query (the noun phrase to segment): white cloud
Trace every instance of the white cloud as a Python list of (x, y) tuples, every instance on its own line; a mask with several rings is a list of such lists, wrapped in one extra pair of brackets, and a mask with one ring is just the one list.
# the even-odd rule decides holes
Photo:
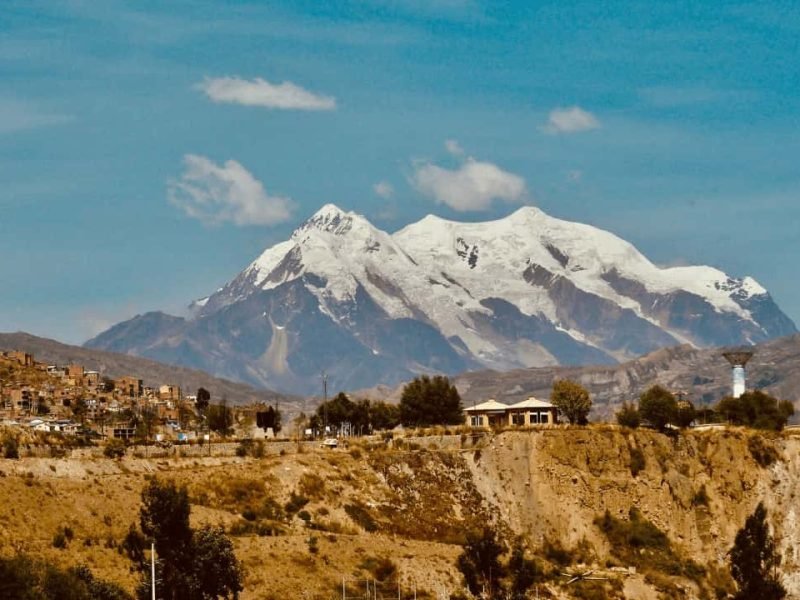
[(591, 113), (577, 106), (563, 108), (555, 108), (549, 114), (548, 121), (544, 128), (548, 133), (575, 133), (599, 128), (600, 124), (597, 118)]
[(315, 111), (332, 110), (336, 109), (336, 100), (332, 97), (315, 94), (291, 82), (286, 81), (279, 84), (274, 84), (260, 78), (252, 80), (247, 80), (236, 77), (225, 77), (221, 78), (207, 78), (196, 87), (202, 91), (213, 101), (219, 103), (231, 103), (275, 109), (298, 110), (311, 110)]
[(228, 160), (221, 166), (204, 157), (190, 154), (184, 156), (185, 169), (179, 180), (171, 180), (168, 184), (168, 197), (170, 202), (181, 209), (189, 216), (200, 220), (208, 224), (218, 224), (229, 222), (239, 226), (254, 225), (271, 225), (288, 220), (291, 212), (291, 200), (286, 197), (268, 195), (261, 182), (239, 163), (233, 160)]
[(455, 156), (462, 156), (466, 153), (464, 150), (458, 142), (458, 141), (451, 139), (445, 140), (445, 147), (448, 153)]
[(509, 202), (521, 202), (526, 194), (526, 185), (524, 179), (517, 175), (508, 172), (491, 163), (468, 158), (458, 169), (449, 170), (430, 163), (424, 163), (417, 166), (412, 178), (412, 182), (420, 192), (434, 199), (439, 203), (443, 203), (458, 211), (475, 211), (489, 209), (493, 200), (497, 199)]
[(387, 199), (391, 198), (394, 194), (394, 188), (389, 182), (385, 181), (381, 181), (373, 185), (373, 190), (375, 194), (382, 198)]

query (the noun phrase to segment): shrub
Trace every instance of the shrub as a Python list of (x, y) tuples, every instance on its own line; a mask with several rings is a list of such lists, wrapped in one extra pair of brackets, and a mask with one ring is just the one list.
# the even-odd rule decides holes
[(614, 552), (622, 562), (646, 569), (652, 569), (669, 575), (682, 576), (697, 580), (704, 576), (704, 569), (692, 560), (682, 560), (673, 549), (667, 535), (654, 524), (642, 516), (636, 508), (632, 507), (629, 512), (629, 520), (625, 521), (612, 516), (607, 510), (602, 517), (595, 518), (595, 523), (606, 536)]
[(378, 526), (367, 508), (363, 505), (359, 503), (349, 504), (344, 506), (344, 510), (349, 517), (366, 531), (371, 532), (377, 531)]
[(254, 521), (257, 519), (257, 515), (254, 510), (248, 508), (242, 511), (242, 516), (245, 520), (250, 521)]
[(642, 418), (652, 426), (660, 431), (664, 431), (667, 425), (675, 422), (677, 418), (678, 406), (677, 402), (673, 394), (661, 386), (655, 385), (648, 389), (640, 396), (639, 405), (639, 412)]
[(8, 436), (3, 441), (3, 454), (5, 458), (10, 459), (19, 459), (19, 454), (18, 443), (16, 439), (12, 437)]
[(63, 549), (67, 547), (70, 541), (74, 540), (74, 533), (70, 526), (60, 526), (54, 536), (52, 542), (53, 548)]
[(637, 447), (629, 447), (630, 459), (630, 472), (633, 477), (637, 477), (640, 472), (645, 469), (646, 465), (645, 457), (643, 451)]
[(291, 492), (289, 501), (286, 502), (285, 508), (286, 512), (289, 516), (293, 515), (303, 508), (308, 504), (309, 500), (307, 497), (300, 495), (295, 494), (294, 492)]
[(387, 556), (377, 557), (371, 556), (364, 559), (359, 566), (359, 568), (370, 573), (377, 581), (384, 581), (395, 575), (397, 571), (397, 567), (393, 561)]
[(52, 542), (53, 547), (59, 549), (63, 549), (67, 547), (68, 543), (66, 538), (63, 532), (59, 529), (54, 536)]
[(298, 488), (301, 496), (311, 498), (321, 498), (325, 492), (325, 482), (320, 476), (314, 473), (306, 473), (299, 480)]
[(318, 544), (318, 540), (315, 536), (308, 537), (307, 543), (310, 554), (317, 554), (319, 550)]
[(558, 540), (553, 541), (548, 538), (545, 538), (542, 546), (542, 552), (546, 559), (551, 562), (562, 567), (570, 565), (573, 561), (570, 552), (564, 548)]
[(692, 500), (692, 506), (709, 506), (709, 499), (705, 485), (702, 485), (699, 489), (695, 494)]
[(617, 422), (620, 426), (627, 427), (634, 429), (639, 427), (640, 423), (640, 415), (638, 409), (632, 404), (624, 402), (620, 410), (616, 414), (616, 418)]
[(778, 460), (779, 455), (776, 449), (765, 441), (760, 435), (753, 435), (748, 440), (748, 448), (754, 460), (762, 467), (766, 468)]
[(107, 442), (103, 451), (105, 457), (114, 459), (118, 459), (124, 457), (126, 452), (126, 448), (125, 444), (122, 440), (116, 439), (112, 439)]
[(235, 450), (235, 455), (240, 458), (247, 456), (249, 452), (249, 448), (252, 443), (252, 440), (247, 439), (241, 441)]

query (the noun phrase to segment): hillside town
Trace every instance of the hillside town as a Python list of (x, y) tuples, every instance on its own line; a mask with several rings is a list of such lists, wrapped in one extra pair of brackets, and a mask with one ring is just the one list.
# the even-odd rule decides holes
[[(178, 438), (181, 433), (181, 425), (196, 414), (196, 395), (184, 395), (179, 386), (167, 383), (156, 386), (145, 386), (141, 377), (132, 375), (112, 379), (78, 364), (58, 365), (37, 361), (33, 354), (17, 350), (0, 352), (0, 423), (8, 425), (25, 425), (37, 432), (71, 435), (85, 434), (94, 437), (132, 438), (136, 432), (136, 426), (146, 415), (153, 426), (153, 436)], [(190, 432), (181, 435), (184, 439)]]

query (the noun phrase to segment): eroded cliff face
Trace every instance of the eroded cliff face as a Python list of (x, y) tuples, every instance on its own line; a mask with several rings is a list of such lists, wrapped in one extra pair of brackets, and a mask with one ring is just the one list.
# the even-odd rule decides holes
[[(727, 554), (739, 529), (760, 501), (764, 501), (783, 559), (781, 573), (790, 597), (800, 597), (800, 521), (798, 511), (800, 496), (800, 437), (778, 436), (767, 437), (746, 431), (689, 432), (674, 439), (651, 431), (626, 431), (612, 427), (602, 428), (507, 432), (491, 437), (464, 455), (472, 470), (475, 487), (492, 507), (499, 520), (527, 539), (534, 548), (547, 539), (560, 541), (566, 548), (588, 543), (593, 548), (599, 563), (616, 553), (594, 521), (608, 510), (611, 515), (626, 521), (632, 507), (667, 534), (678, 551), (705, 567), (727, 569)], [(700, 590), (687, 585), (688, 596), (702, 595)], [(653, 590), (636, 597), (658, 597)]]
[[(716, 590), (732, 589), (726, 559), (736, 534), (759, 501), (764, 501), (783, 561), (780, 574), (791, 598), (800, 598), (800, 437), (784, 434), (768, 436), (739, 430), (682, 433), (675, 439), (647, 430), (627, 431), (609, 425), (492, 433), (397, 438), (387, 444), (380, 440), (353, 440), (350, 447), (333, 450), (286, 442), (261, 458), (233, 456), (233, 443), (229, 456), (106, 459), (98, 457), (0, 459), (0, 557), (22, 551), (65, 567), (89, 563), (97, 575), (133, 589), (131, 563), (116, 549), (138, 517), (141, 489), (151, 474), (188, 486), (194, 524), (224, 525), (246, 570), (243, 599), (298, 598), (297, 589), (306, 589), (308, 599), (339, 597), (343, 574), (355, 581), (370, 576), (369, 565), (382, 556), (393, 562), (406, 590), (416, 587), (420, 598), (447, 598), (464, 590), (456, 563), (466, 532), (492, 525), (506, 543), (521, 535), (540, 566), (539, 597), (644, 600), (716, 598)], [(666, 550), (642, 544), (636, 548), (615, 546), (597, 518), (624, 528), (635, 508), (645, 535), (670, 542)], [(66, 523), (74, 530), (77, 540), (91, 540), (61, 549), (52, 547), (52, 535)], [(591, 571), (607, 579), (570, 585), (562, 574)], [(567, 561), (547, 549), (558, 545)], [(309, 550), (309, 538), (316, 537), (317, 551)], [(396, 579), (386, 587), (396, 593)]]

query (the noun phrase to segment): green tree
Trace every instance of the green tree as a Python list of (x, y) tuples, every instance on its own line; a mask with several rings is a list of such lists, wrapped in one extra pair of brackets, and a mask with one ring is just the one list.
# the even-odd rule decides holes
[(395, 428), (400, 422), (400, 410), (399, 406), (380, 401), (375, 401), (370, 406), (370, 421), (372, 429), (381, 430), (386, 430)]
[(639, 427), (641, 419), (640, 416), (639, 411), (634, 404), (629, 404), (625, 401), (620, 409), (615, 415), (618, 424), (624, 427), (628, 427), (634, 429)]
[(659, 385), (654, 385), (643, 393), (640, 397), (639, 404), (639, 411), (641, 418), (660, 431), (664, 431), (667, 425), (675, 422), (677, 418), (677, 402), (673, 394), (666, 389)]
[(453, 425), (462, 424), (464, 420), (464, 414), (460, 396), (455, 386), (451, 384), (448, 378), (444, 376), (434, 376), (433, 378), (423, 375), (404, 386), (399, 407), (401, 423), (406, 426)]
[(82, 423), (84, 422), (86, 414), (88, 410), (88, 406), (86, 400), (83, 398), (78, 398), (72, 403), (71, 408), (73, 415), (76, 419)]
[(158, 420), (158, 416), (155, 408), (148, 406), (144, 406), (140, 412), (139, 417), (136, 422), (136, 437), (138, 440), (149, 441), (156, 426)]
[(184, 559), (192, 538), (192, 531), (189, 523), (190, 505), (186, 488), (177, 486), (173, 481), (162, 481), (153, 477), (142, 491), (142, 505), (140, 511), (140, 527), (145, 536), (156, 544), (157, 552), (161, 560), (165, 562), (166, 570), (171, 571)]
[(588, 392), (584, 387), (577, 383), (569, 380), (558, 380), (553, 385), (550, 401), (563, 414), (568, 418), (571, 424), (585, 425), (588, 421), (588, 415), (591, 409), (592, 403)]
[(493, 598), (502, 591), (501, 581), (505, 574), (505, 570), (499, 560), (504, 551), (497, 539), (495, 532), (490, 527), (485, 527), (481, 532), (469, 532), (461, 554), (457, 559), (456, 565), (464, 578), (465, 583), (471, 594), (477, 596), (484, 593), (488, 598)]
[(785, 426), (789, 419), (794, 413), (794, 407), (790, 401), (779, 401), (774, 397), (760, 390), (746, 392), (737, 398), (731, 397), (723, 398), (716, 407), (716, 412), (723, 416), (730, 423), (761, 429), (772, 430), (780, 430)]
[(686, 428), (690, 426), (693, 421), (697, 418), (697, 412), (690, 400), (678, 400), (676, 406), (676, 413), (675, 424), (681, 428)]
[[(156, 564), (159, 597), (171, 600), (210, 600), (220, 598), (237, 598), (242, 588), (242, 576), (241, 565), (236, 559), (231, 541), (220, 528), (204, 527), (194, 532), (189, 524), (190, 508), (186, 487), (152, 478), (142, 493), (142, 506), (140, 510), (140, 522), (143, 533), (154, 542), (158, 559)], [(143, 575), (138, 588), (138, 595), (143, 600), (149, 598), (150, 582), (150, 569), (143, 557), (142, 541), (133, 529), (126, 538), (135, 565), (141, 569)]]
[(218, 598), (237, 598), (239, 592), (243, 590), (242, 581), (243, 576), (241, 566), (235, 556), (232, 542), (225, 534), (221, 527), (204, 526), (194, 533), (193, 552), (194, 584), (199, 593), (198, 597), (204, 600), (212, 600)]
[(227, 401), (223, 400), (220, 404), (213, 404), (208, 406), (206, 415), (208, 426), (211, 430), (216, 432), (224, 436), (229, 436), (232, 432), (234, 419), (232, 410), (227, 405)]
[(210, 392), (206, 389), (202, 387), (197, 389), (196, 398), (196, 407), (201, 414), (203, 414), (210, 404), (211, 396)]
[(339, 431), (343, 423), (351, 423), (356, 405), (350, 399), (344, 392), (340, 392), (331, 399), (319, 405), (316, 412), (317, 421), (323, 427), (326, 425)]
[(734, 545), (729, 554), (732, 575), (737, 584), (739, 591), (734, 598), (738, 600), (780, 600), (786, 597), (786, 591), (779, 580), (777, 570), (780, 563), (780, 557), (777, 553), (774, 539), (770, 534), (766, 519), (767, 513), (763, 503), (759, 503), (753, 514), (748, 517), (736, 536)]

